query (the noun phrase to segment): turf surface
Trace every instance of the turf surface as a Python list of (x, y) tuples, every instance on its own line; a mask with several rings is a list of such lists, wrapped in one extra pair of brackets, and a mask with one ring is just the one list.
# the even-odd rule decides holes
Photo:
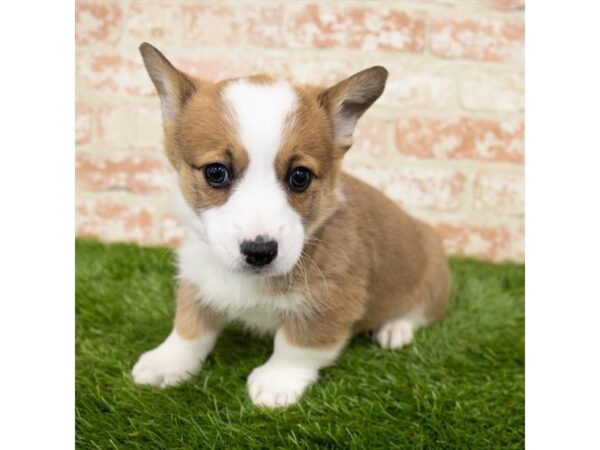
[(251, 337), (235, 326), (227, 328), (199, 375), (192, 382), (164, 390), (134, 385), (129, 372), (140, 354), (160, 343), (170, 330), (173, 311), (173, 257), (169, 249), (81, 240), (76, 243), (76, 298), (77, 316), (76, 339), (76, 440), (78, 448), (123, 449), (253, 448), (522, 448), (524, 444), (524, 266), (515, 264), (496, 265), (467, 259), (452, 259), (454, 292), (447, 320), (417, 333), (414, 345), (397, 352), (380, 349), (363, 336), (354, 339), (335, 366), (324, 371), (320, 382), (308, 390), (298, 405), (275, 411), (253, 407), (246, 394), (245, 381), (251, 369), (267, 360), (272, 346), (270, 339)]

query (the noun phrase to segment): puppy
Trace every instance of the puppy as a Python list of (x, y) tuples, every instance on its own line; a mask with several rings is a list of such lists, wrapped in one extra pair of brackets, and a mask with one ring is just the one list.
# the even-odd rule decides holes
[(298, 86), (263, 75), (213, 82), (191, 77), (176, 69), (156, 48), (144, 42), (140, 49), (147, 71), (160, 97), (167, 155), (176, 173), (175, 207), (188, 232), (178, 251), (178, 283), (173, 331), (160, 346), (142, 355), (132, 371), (135, 382), (163, 387), (175, 385), (197, 374), (227, 322), (236, 321), (258, 332), (274, 333), (274, 350), (268, 361), (251, 372), (246, 383), (253, 404), (274, 407), (294, 404), (318, 377), (319, 370), (334, 363), (354, 333), (373, 331), (374, 340), (384, 348), (399, 349), (411, 342), (416, 329), (443, 318), (449, 297), (450, 275), (442, 245), (430, 227), (404, 213), (397, 205), (375, 189), (341, 171), (341, 159), (351, 146), (355, 123), (383, 92), (388, 73), (382, 66), (366, 69), (329, 88)]

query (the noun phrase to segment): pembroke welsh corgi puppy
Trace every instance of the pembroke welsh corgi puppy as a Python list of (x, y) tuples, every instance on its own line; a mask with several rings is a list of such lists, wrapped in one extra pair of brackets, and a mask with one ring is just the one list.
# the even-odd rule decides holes
[(341, 171), (341, 160), (352, 144), (352, 135), (358, 119), (383, 92), (388, 73), (382, 66), (366, 69), (329, 88), (295, 85), (263, 75), (213, 82), (195, 78), (176, 69), (156, 48), (144, 42), (140, 48), (144, 63), (161, 100), (167, 156), (176, 173), (177, 185), (174, 204), (188, 232), (178, 250), (178, 283), (173, 331), (160, 346), (142, 355), (132, 370), (135, 382), (163, 387), (178, 384), (197, 374), (227, 322), (236, 321), (255, 331), (274, 333), (274, 350), (268, 361), (250, 373), (246, 385), (253, 404), (275, 407), (293, 404), (318, 377), (319, 370), (334, 363), (353, 334), (371, 330), (375, 341), (384, 348), (399, 349), (412, 341), (415, 330), (444, 317), (450, 291), (450, 273), (442, 245), (430, 227), (411, 217), (380, 192)]

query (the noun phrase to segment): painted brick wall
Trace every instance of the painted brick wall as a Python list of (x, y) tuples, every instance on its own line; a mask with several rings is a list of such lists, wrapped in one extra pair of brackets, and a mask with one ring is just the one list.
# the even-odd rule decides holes
[(495, 260), (524, 259), (524, 0), (418, 0), (372, 1), (245, 1), (78, 1), (76, 8), (76, 228), (78, 235), (94, 235), (109, 240), (130, 240), (143, 243), (176, 243), (182, 232), (169, 210), (164, 181), (168, 165), (161, 149), (162, 133), (159, 104), (136, 47), (144, 40), (158, 46), (180, 69), (212, 80), (264, 71), (299, 82), (332, 83), (364, 68), (381, 63), (391, 72), (385, 93), (358, 125), (356, 140), (345, 161), (345, 169), (381, 189), (415, 215), (435, 225), (450, 252)]

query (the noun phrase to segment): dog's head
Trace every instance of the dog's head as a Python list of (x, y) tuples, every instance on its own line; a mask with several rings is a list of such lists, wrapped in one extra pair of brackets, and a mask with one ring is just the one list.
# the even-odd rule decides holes
[(388, 72), (382, 67), (374, 67), (358, 73), (330, 88), (296, 86), (261, 75), (223, 81), (216, 83), (194, 78), (178, 70), (155, 48), (145, 43), (140, 48), (148, 72), (160, 96), (165, 133), (165, 144), (168, 157), (176, 171), (182, 195), (189, 210), (188, 220), (206, 241), (218, 262), (233, 271), (278, 275), (289, 272), (298, 262), (307, 236), (314, 232), (334, 210), (340, 193), (336, 190), (342, 156), (352, 143), (352, 136), (357, 120), (383, 92)]

